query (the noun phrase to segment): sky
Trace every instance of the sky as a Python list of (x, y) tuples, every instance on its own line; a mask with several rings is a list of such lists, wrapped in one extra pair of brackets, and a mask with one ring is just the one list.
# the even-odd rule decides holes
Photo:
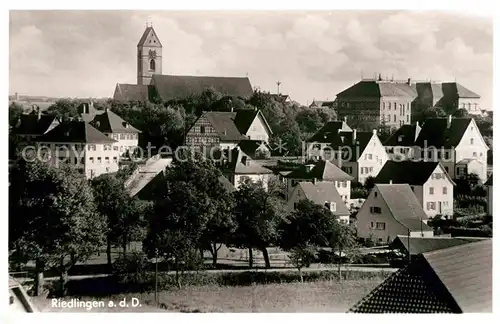
[(277, 81), (281, 81), (280, 92), (303, 104), (310, 104), (312, 100), (333, 100), (336, 94), (360, 80), (380, 74), (384, 77), (407, 80), (456, 81), (482, 96), (482, 108), (492, 109), (493, 64), (493, 29), (492, 18), (439, 11), (233, 11), (191, 11), (10, 11), (9, 93), (63, 97), (112, 97), (116, 83), (136, 83), (136, 48), (147, 22), (151, 22), (163, 46), (163, 74), (226, 76), (248, 76), (252, 85), (266, 91), (277, 92)]

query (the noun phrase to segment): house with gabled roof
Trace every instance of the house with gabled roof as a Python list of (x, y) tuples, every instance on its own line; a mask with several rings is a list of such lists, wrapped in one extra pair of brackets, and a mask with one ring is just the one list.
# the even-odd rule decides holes
[(380, 184), (408, 184), (414, 193), (428, 217), (433, 217), (437, 215), (453, 216), (454, 196), (453, 191), (455, 183), (447, 173), (441, 163), (437, 162), (391, 161), (387, 161), (375, 179), (375, 183)]
[(492, 240), (488, 239), (423, 253), (412, 259), (409, 265), (393, 274), (352, 307), (348, 312), (354, 313), (491, 313), (493, 309), (492, 295), (493, 291), (492, 272), (493, 263)]
[(314, 180), (311, 182), (299, 182), (294, 188), (288, 200), (288, 207), (292, 211), (300, 201), (306, 199), (310, 200), (316, 204), (324, 206), (330, 210), (334, 216), (336, 216), (341, 223), (349, 223), (350, 213), (346, 206), (344, 201), (339, 193), (335, 184), (331, 182), (317, 182)]
[(467, 118), (455, 118), (450, 115), (446, 118), (435, 118), (427, 119), (421, 126), (416, 124), (414, 128), (406, 126), (393, 134), (384, 144), (392, 159), (397, 160), (411, 159), (412, 160), (435, 161), (440, 161), (449, 175), (454, 179), (472, 173), (476, 173), (483, 182), (487, 180), (487, 153), (489, 148), (481, 134), (474, 119), (469, 117)]
[(267, 189), (269, 179), (273, 172), (256, 161), (252, 159), (239, 148), (237, 147), (229, 151), (227, 159), (221, 167), (223, 173), (229, 180), (232, 185), (237, 189), (238, 189), (241, 184), (251, 180), (253, 183), (262, 182), (263, 187)]
[(263, 143), (269, 143), (269, 138), (272, 134), (272, 130), (260, 110), (251, 110), (247, 109), (234, 112), (204, 112), (191, 127), (187, 133), (186, 138), (186, 145), (191, 147), (198, 148), (206, 147), (207, 148), (217, 147), (221, 149), (233, 149), (242, 141), (248, 140), (259, 141)]
[(323, 160), (313, 163), (307, 163), (293, 170), (284, 177), (287, 179), (287, 191), (289, 198), (297, 184), (304, 181), (317, 183), (326, 182), (333, 183), (341, 197), (342, 201), (348, 201), (350, 198), (351, 182), (354, 178), (340, 169), (339, 167), (327, 160)]
[(306, 153), (308, 157), (313, 158), (317, 156), (321, 157), (323, 155), (324, 149), (329, 147), (333, 144), (338, 144), (343, 142), (343, 137), (351, 134), (353, 130), (349, 126), (345, 121), (329, 121), (307, 140), (306, 147), (307, 151)]
[(356, 221), (357, 235), (361, 238), (368, 239), (372, 239), (380, 243), (390, 243), (399, 235), (419, 236), (426, 237), (433, 236), (433, 229), (426, 224), (428, 218), (417, 198), (408, 184), (375, 184), (369, 195), (356, 215)]
[[(309, 149), (307, 157), (314, 159), (324, 159), (332, 162), (354, 178), (354, 182), (364, 183), (368, 177), (375, 177), (388, 159), (388, 155), (377, 134), (376, 130), (369, 132), (362, 132), (352, 128), (350, 132), (347, 129), (338, 131), (335, 135), (334, 133), (320, 131), (311, 138), (307, 145)], [(318, 143), (322, 136), (326, 137), (324, 143)]]
[(119, 155), (119, 151), (113, 150), (113, 146), (116, 145), (117, 141), (105, 135), (88, 123), (81, 120), (74, 120), (61, 123), (51, 130), (37, 139), (38, 148), (43, 159), (57, 166), (64, 164), (68, 164), (74, 167), (82, 174), (88, 178), (91, 179), (105, 173), (112, 173), (118, 171)]

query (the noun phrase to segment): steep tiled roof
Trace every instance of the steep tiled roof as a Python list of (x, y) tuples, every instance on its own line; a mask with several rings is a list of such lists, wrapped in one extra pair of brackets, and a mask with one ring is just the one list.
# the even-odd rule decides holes
[(119, 116), (110, 110), (108, 109), (95, 115), (93, 119), (90, 124), (100, 131), (104, 133), (140, 133), (140, 131), (129, 124)]
[[(144, 45), (151, 31), (152, 32), (153, 32), (155, 36), (157, 35), (152, 26), (148, 26), (145, 30), (142, 36), (139, 41), (137, 46), (139, 46)], [(160, 42), (158, 37), (155, 37), (155, 39), (158, 43), (154, 45), (160, 47), (162, 46)]]
[(53, 122), (57, 120), (56, 116), (51, 115), (41, 114), (40, 119), (38, 119), (38, 115), (35, 113), (31, 113), (29, 114), (22, 114), (20, 117), (20, 122), (19, 126), (15, 130), (15, 134), (22, 134), (41, 135), (45, 133)]
[(296, 186), (301, 188), (305, 194), (306, 198), (312, 201), (317, 204), (324, 205), (326, 201), (331, 201), (336, 203), (336, 211), (333, 213), (336, 215), (350, 215), (350, 214), (346, 206), (336, 188), (334, 183), (326, 182), (322, 182), (313, 184), (312, 182), (298, 182), (300, 183)]
[[(423, 185), (430, 177), (439, 164), (439, 162), (409, 161), (387, 161), (375, 179), (375, 183), (388, 184), (392, 181), (393, 184)], [(449, 177), (449, 181), (453, 182)]]
[(208, 119), (208, 120), (212, 126), (219, 135), (221, 140), (226, 141), (238, 141), (249, 139), (246, 135), (251, 124), (258, 115), (262, 116), (265, 125), (270, 133), (272, 133), (265, 119), (259, 111), (251, 110), (240, 110), (237, 112), (217, 112), (213, 111), (209, 112), (204, 112), (202, 116)]
[(225, 95), (237, 97), (248, 98), (253, 95), (253, 90), (249, 80), (247, 77), (219, 77), (197, 76), (167, 75), (153, 75), (152, 82), (160, 98), (164, 101), (169, 101), (175, 99), (183, 99), (193, 95), (201, 94), (205, 90), (211, 88)]
[(387, 205), (393, 217), (400, 223), (412, 231), (431, 231), (432, 229), (422, 221), (428, 219), (428, 217), (425, 213), (412, 190), (408, 184), (376, 184), (374, 189), (379, 191), (382, 198)]
[(330, 162), (325, 160), (320, 161), (316, 162), (310, 171), (308, 171), (305, 165), (298, 168), (294, 170), (289, 174), (288, 173), (287, 178), (294, 179), (314, 179), (330, 181), (350, 181), (354, 178), (343, 171), (339, 167), (334, 164)]
[(332, 148), (336, 150), (342, 149), (343, 151), (342, 160), (345, 162), (354, 162), (358, 161), (361, 156), (366, 148), (368, 144), (374, 135), (374, 132), (365, 132), (357, 131), (355, 140), (353, 139), (354, 133), (347, 133), (344, 137), (343, 142), (336, 145), (332, 144)]
[(339, 129), (341, 133), (348, 132), (352, 132), (352, 130), (345, 122), (341, 121), (329, 121), (307, 141), (309, 142), (313, 142), (328, 143), (337, 142), (340, 140)]
[(466, 313), (485, 312), (492, 312), (492, 241), (489, 239), (441, 250), (424, 253), (423, 255), (430, 266), (440, 279), (450, 293), (462, 312)]
[(262, 141), (254, 140), (243, 140), (238, 143), (238, 147), (247, 155), (253, 159), (257, 159), (256, 153), (257, 149), (261, 147), (263, 145), (267, 148), (267, 150), (271, 151), (270, 147), (266, 144), (261, 143), (263, 142)]
[(426, 143), (427, 147), (434, 146), (439, 148), (443, 147), (447, 148), (452, 147), (456, 147), (459, 143), (471, 122), (473, 118), (452, 118), (449, 128), (447, 118), (433, 118), (431, 119), (427, 119), (422, 126), (421, 130), (417, 139), (415, 145), (423, 147)]
[(57, 126), (47, 133), (39, 138), (39, 141), (44, 142), (53, 142), (86, 143), (97, 143), (101, 144), (108, 143), (114, 143), (116, 141), (108, 137), (89, 124), (83, 121), (70, 121), (68, 122), (62, 123)]
[(461, 98), (480, 98), (480, 96), (472, 91), (466, 88), (460, 84), (455, 82), (450, 82), (448, 83), (443, 83), (442, 85), (443, 93), (447, 96), (451, 96)]
[(405, 125), (402, 126), (385, 141), (384, 146), (413, 146), (416, 140), (421, 129), (419, 124)]
[(471, 313), (492, 312), (492, 240), (483, 240), (478, 242), (464, 244), (421, 254), (414, 258), (410, 264), (392, 275), (349, 310), (349, 312), (360, 313)]
[(121, 101), (148, 101), (149, 99), (150, 86), (146, 85), (126, 84), (122, 84), (118, 83), (115, 88), (114, 99)]
[(237, 147), (231, 151), (230, 155), (230, 159), (227, 166), (228, 171), (233, 174), (269, 174), (273, 172), (271, 170), (264, 167), (255, 161), (254, 161), (247, 155), (238, 148)]
[(363, 80), (341, 92), (336, 95), (339, 97), (374, 97), (376, 98), (385, 96), (396, 97), (404, 97), (415, 98), (417, 95), (415, 88), (411, 86), (404, 82), (376, 81), (377, 80)]
[(451, 247), (478, 241), (484, 238), (470, 238), (448, 237), (414, 237), (402, 236), (398, 235), (394, 241), (391, 244), (390, 249), (397, 249), (402, 248), (414, 255), (432, 251), (439, 250)]

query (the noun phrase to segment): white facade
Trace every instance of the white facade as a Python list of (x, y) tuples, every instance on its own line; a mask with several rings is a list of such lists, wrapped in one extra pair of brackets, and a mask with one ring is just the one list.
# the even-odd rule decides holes
[(380, 140), (376, 134), (374, 134), (360, 156), (357, 161), (357, 168), (358, 174), (356, 180), (361, 183), (364, 183), (368, 177), (376, 177), (387, 161), (389, 159), (386, 151)]
[(139, 133), (103, 133), (107, 136), (117, 141), (118, 142), (113, 144), (113, 150), (118, 151), (120, 156), (124, 154), (128, 151), (132, 152), (138, 147), (138, 143)]
[(455, 149), (455, 164), (465, 159), (474, 159), (482, 164), (482, 168), (474, 170), (478, 173), (479, 178), (484, 182), (487, 180), (487, 153), (489, 149), (483, 138), (480, 133), (478, 128), (473, 118), (465, 133), (459, 143)]
[(419, 190), (422, 190), (422, 194), (415, 192), (417, 198), (421, 203), (425, 213), (430, 217), (434, 217), (436, 215), (446, 215), (450, 216), (453, 215), (453, 208), (454, 200), (453, 195), (454, 185), (446, 175), (444, 170), (439, 164), (431, 176)]
[(48, 143), (40, 142), (38, 145), (38, 150), (42, 161), (46, 161), (57, 167), (65, 164), (69, 164), (75, 168), (88, 179), (91, 179), (105, 173), (112, 173), (118, 171), (119, 156), (119, 152), (113, 149), (113, 143), (105, 144), (83, 144), (63, 142), (57, 143)]
[(243, 180), (244, 181), (251, 180), (252, 182), (257, 183), (262, 180), (263, 186), (267, 191), (269, 179), (269, 174), (233, 174), (232, 177), (233, 177), (232, 181), (235, 188), (236, 189), (238, 190)]
[(246, 134), (249, 138), (251, 140), (256, 140), (263, 141), (266, 143), (270, 142), (269, 141), (269, 137), (270, 135), (265, 124), (265, 122), (260, 112), (253, 121), (248, 130)]

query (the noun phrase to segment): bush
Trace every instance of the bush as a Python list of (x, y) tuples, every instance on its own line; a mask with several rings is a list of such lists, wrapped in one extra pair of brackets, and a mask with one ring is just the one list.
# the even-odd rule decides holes
[(443, 232), (451, 234), (452, 237), (462, 236), (469, 237), (492, 237), (492, 229), (489, 225), (484, 225), (477, 228), (455, 227), (451, 227), (444, 229), (443, 228)]
[(134, 285), (144, 282), (147, 278), (147, 274), (150, 263), (146, 256), (142, 253), (138, 252), (133, 252), (120, 257), (114, 261), (112, 268), (112, 273), (116, 278), (119, 283), (126, 283)]
[(362, 187), (354, 187), (356, 188), (351, 188), (351, 199), (357, 199), (361, 198), (365, 199), (368, 197), (369, 193), (369, 192), (366, 188)]

